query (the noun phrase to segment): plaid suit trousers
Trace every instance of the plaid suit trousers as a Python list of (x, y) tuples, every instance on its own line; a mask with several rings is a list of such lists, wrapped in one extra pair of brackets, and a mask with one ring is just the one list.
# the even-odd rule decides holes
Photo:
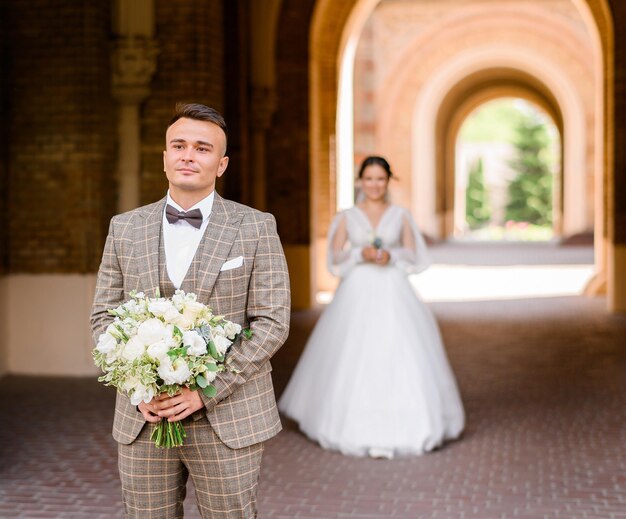
[(247, 447), (236, 449), (229, 448), (221, 441), (203, 416), (199, 421), (188, 417), (183, 422), (187, 435), (183, 447), (166, 449), (156, 448), (150, 437), (153, 428), (152, 424), (146, 424), (135, 441), (128, 445), (118, 443), (118, 460), (126, 517), (133, 519), (183, 519), (183, 504), (188, 476), (191, 475), (196, 494), (198, 509), (204, 519), (251, 519), (256, 517), (256, 492), (264, 443), (260, 443)]

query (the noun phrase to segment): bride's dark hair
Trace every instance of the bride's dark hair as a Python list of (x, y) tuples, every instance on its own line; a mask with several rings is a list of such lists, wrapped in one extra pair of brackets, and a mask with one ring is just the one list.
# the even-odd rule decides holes
[(362, 178), (363, 172), (368, 166), (377, 165), (383, 168), (387, 174), (388, 179), (392, 178), (393, 176), (390, 166), (386, 159), (382, 157), (378, 156), (369, 156), (364, 159), (359, 169), (358, 178)]

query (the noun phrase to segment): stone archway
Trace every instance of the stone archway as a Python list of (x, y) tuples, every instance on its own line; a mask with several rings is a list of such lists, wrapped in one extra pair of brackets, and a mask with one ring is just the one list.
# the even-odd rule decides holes
[[(464, 121), (475, 108), (491, 100), (504, 97), (513, 97), (522, 98), (542, 108), (552, 119), (560, 134), (564, 134), (564, 118), (557, 100), (552, 96), (550, 90), (534, 78), (514, 69), (501, 69), (497, 70), (485, 70), (467, 78), (450, 90), (443, 102), (436, 123), (436, 166), (437, 199), (441, 206), (441, 236), (450, 237), (453, 233), (454, 191), (456, 164), (455, 159), (455, 150), (458, 133)], [(576, 231), (572, 224), (565, 225), (563, 216), (565, 206), (570, 211), (576, 211), (574, 217), (583, 218), (578, 203), (584, 197), (585, 177), (579, 174), (579, 169), (570, 166), (575, 163), (576, 157), (570, 157), (561, 163), (560, 178), (571, 177), (567, 183), (567, 191), (564, 182), (559, 183), (559, 192), (556, 199), (554, 231), (556, 235), (571, 234)], [(568, 136), (579, 144), (585, 130), (580, 126), (569, 130), (575, 134)], [(562, 166), (567, 164), (567, 169)]]
[[(456, 149), (460, 130), (467, 119), (476, 109), (494, 100), (505, 98), (523, 99), (543, 110), (550, 118), (561, 136), (563, 136), (563, 118), (556, 101), (550, 95), (549, 91), (543, 92), (532, 85), (532, 78), (528, 82), (523, 78), (503, 80), (503, 74), (499, 72), (497, 81), (485, 82), (480, 81), (479, 88), (475, 89), (466, 89), (462, 84), (448, 94), (449, 101), (444, 101), (443, 106), (455, 108), (441, 111), (436, 132), (444, 138), (438, 145), (437, 156), (442, 158), (437, 169), (441, 193), (443, 221), (443, 235), (449, 237), (453, 235), (457, 218), (464, 218), (464, 210), (460, 215), (455, 198), (456, 174), (458, 169)], [(561, 159), (556, 185), (557, 190), (553, 199), (553, 230), (555, 236), (561, 236), (563, 232), (563, 162)], [(470, 94), (465, 93), (461, 102), (454, 98), (461, 91), (466, 92)], [(561, 137), (561, 156), (563, 142)], [(517, 71), (510, 70), (515, 76)]]
[[(354, 31), (362, 27), (366, 18), (378, 2), (374, 0), (322, 0), (317, 3), (311, 28), (311, 144), (312, 202), (318, 210), (318, 220), (312, 225), (314, 254), (318, 256), (317, 264), (321, 265), (319, 257), (328, 223), (334, 213), (336, 165), (337, 94), (340, 81), (338, 65), (346, 54), (353, 53)], [(610, 231), (607, 224), (612, 218), (612, 207), (605, 194), (612, 181), (612, 141), (613, 129), (611, 117), (612, 103), (612, 73), (613, 39), (610, 9), (606, 1), (576, 1), (592, 39), (595, 58), (593, 65), (595, 92), (594, 97), (597, 119), (591, 140), (597, 151), (592, 160), (592, 183), (595, 188), (596, 209), (590, 208), (591, 214), (595, 213), (596, 263), (600, 280), (609, 270)], [(513, 68), (528, 73), (527, 69), (518, 65), (511, 67), (507, 57), (504, 63), (499, 59), (483, 60), (482, 65), (466, 71), (445, 89), (440, 104), (446, 92), (471, 74), (487, 69)], [(613, 310), (626, 306), (626, 295), (611, 291), (609, 286), (609, 305)], [(569, 110), (569, 118), (565, 115), (564, 102), (574, 103), (562, 87), (558, 106), (563, 115), (565, 126), (571, 119), (576, 110)], [(553, 93), (558, 82), (554, 75), (547, 79), (536, 73), (530, 73), (548, 86)], [(396, 130), (405, 132), (420, 127), (410, 120), (406, 127), (397, 126)], [(317, 268), (318, 286), (325, 286), (323, 268)], [(434, 127), (438, 120), (436, 113), (430, 117)], [(519, 60), (524, 61), (524, 57), (518, 55)], [(382, 154), (388, 152), (381, 147)]]

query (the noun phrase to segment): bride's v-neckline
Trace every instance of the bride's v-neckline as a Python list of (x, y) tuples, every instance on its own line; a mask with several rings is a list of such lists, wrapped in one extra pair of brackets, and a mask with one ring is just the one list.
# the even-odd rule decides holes
[(388, 204), (384, 210), (375, 226), (370, 219), (367, 214), (362, 208), (357, 205), (354, 206), (360, 213), (368, 224), (371, 230), (374, 232), (378, 231), (381, 224), (387, 214), (390, 210), (393, 204)]

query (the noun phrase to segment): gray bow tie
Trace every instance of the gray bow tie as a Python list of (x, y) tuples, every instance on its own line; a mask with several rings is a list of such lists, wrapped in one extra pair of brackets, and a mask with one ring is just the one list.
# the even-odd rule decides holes
[(180, 220), (185, 220), (190, 224), (197, 229), (200, 229), (203, 219), (202, 212), (197, 208), (187, 212), (179, 211), (174, 207), (168, 204), (167, 203), (166, 210), (166, 218), (169, 223), (172, 224)]

